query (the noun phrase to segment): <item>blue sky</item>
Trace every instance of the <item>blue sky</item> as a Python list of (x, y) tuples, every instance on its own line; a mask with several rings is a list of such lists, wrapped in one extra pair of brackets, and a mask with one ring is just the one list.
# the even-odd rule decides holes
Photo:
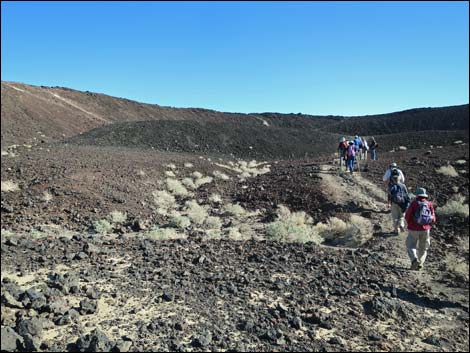
[(148, 103), (180, 107), (197, 107), (236, 112), (300, 112), (318, 115), (359, 115), (390, 112), (418, 107), (433, 107), (469, 103), (469, 2), (119, 2), (47, 2), (1, 1), (1, 80), (22, 82), (35, 85), (60, 86), (108, 94)]

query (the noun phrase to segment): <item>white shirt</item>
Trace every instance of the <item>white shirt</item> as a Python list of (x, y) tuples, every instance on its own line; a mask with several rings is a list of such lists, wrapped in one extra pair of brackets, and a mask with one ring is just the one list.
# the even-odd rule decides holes
[[(391, 174), (391, 170), (393, 169), (388, 169), (385, 173), (383, 177), (383, 181), (385, 182), (389, 182), (390, 180)], [(398, 170), (399, 176), (399, 180), (397, 180), (401, 183), (403, 183), (405, 182), (405, 178), (403, 173), (400, 169), (396, 168)]]

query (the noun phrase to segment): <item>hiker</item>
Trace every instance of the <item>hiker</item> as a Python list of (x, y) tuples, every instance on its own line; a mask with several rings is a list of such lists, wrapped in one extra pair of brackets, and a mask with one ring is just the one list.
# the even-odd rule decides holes
[(431, 225), (436, 222), (436, 215), (432, 203), (426, 199), (429, 199), (425, 188), (418, 187), (414, 193), (416, 197), (406, 212), (405, 216), (408, 226), (408, 235), (406, 242), (407, 251), (411, 261), (411, 270), (418, 270), (422, 269), (427, 255), (427, 251), (430, 246), (430, 233)]
[(399, 180), (397, 180), (401, 183), (405, 183), (405, 177), (403, 173), (398, 167), (397, 163), (394, 162), (389, 165), (389, 169), (387, 169), (383, 177), (383, 180), (385, 188), (388, 189), (388, 185), (389, 185), (391, 181), (391, 177), (394, 175), (399, 175)]
[(346, 154), (348, 146), (348, 141), (346, 141), (345, 137), (342, 137), (340, 140), (337, 150), (338, 150), (338, 154), (340, 163), (340, 171), (342, 171), (343, 161), (345, 165), (346, 163)]
[(398, 236), (400, 232), (405, 232), (404, 220), (404, 216), (405, 212), (409, 206), (411, 198), (410, 197), (406, 185), (400, 182), (400, 177), (398, 174), (394, 174), (391, 178), (388, 190), (388, 205), (391, 209), (391, 215), (393, 222), (394, 229), (394, 233)]
[(361, 154), (361, 159), (366, 160), (367, 160), (367, 152), (369, 149), (369, 147), (366, 139), (361, 137), (360, 138), (362, 143)]
[(355, 145), (353, 141), (349, 141), (348, 146), (346, 153), (346, 159), (347, 157), (346, 164), (348, 170), (349, 168), (350, 173), (353, 173), (355, 159), (356, 157), (356, 150)]
[(360, 138), (357, 134), (355, 137), (354, 135), (354, 145), (356, 148), (356, 153), (359, 153), (359, 157), (361, 154), (362, 143)]
[(376, 150), (378, 147), (378, 146), (377, 142), (376, 142), (374, 137), (372, 137), (368, 145), (371, 152), (371, 160), (377, 160), (377, 157)]

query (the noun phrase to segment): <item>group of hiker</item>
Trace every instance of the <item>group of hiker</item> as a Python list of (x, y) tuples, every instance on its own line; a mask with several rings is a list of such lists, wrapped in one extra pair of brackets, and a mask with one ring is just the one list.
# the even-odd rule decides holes
[[(395, 235), (405, 231), (405, 219), (407, 224), (408, 235), (406, 239), (406, 245), (408, 254), (411, 261), (411, 270), (418, 270), (422, 269), (427, 255), (427, 251), (430, 245), (430, 232), (431, 226), (436, 220), (435, 212), (432, 204), (428, 199), (428, 195), (425, 188), (419, 187), (414, 191), (415, 200), (412, 200), (405, 184), (405, 175), (398, 167), (397, 163), (391, 163), (385, 173), (383, 177), (384, 186), (388, 196), (388, 206), (390, 207), (394, 230)], [(367, 152), (370, 151), (372, 161), (377, 160), (377, 152), (378, 144), (373, 136), (368, 140), (357, 135), (349, 141), (344, 137), (341, 138), (337, 149), (340, 163), (340, 172), (342, 172), (344, 163), (347, 171), (353, 174), (356, 164), (359, 171), (360, 169), (359, 165), (362, 160), (367, 160)]]
[(425, 188), (419, 187), (414, 191), (415, 199), (412, 201), (405, 184), (405, 178), (404, 174), (398, 167), (397, 163), (391, 163), (383, 177), (384, 186), (386, 187), (388, 198), (388, 205), (391, 209), (391, 215), (393, 222), (395, 236), (405, 231), (405, 219), (407, 224), (408, 234), (406, 241), (407, 252), (411, 261), (411, 270), (418, 270), (422, 269), (427, 255), (427, 251), (430, 246), (430, 233), (431, 225), (436, 222), (436, 215), (432, 204), (428, 199), (429, 197)]
[(359, 170), (359, 160), (367, 160), (367, 156), (369, 149), (371, 153), (371, 160), (377, 160), (377, 151), (378, 145), (373, 136), (368, 142), (365, 138), (356, 135), (354, 138), (348, 141), (345, 137), (341, 138), (337, 149), (339, 157), (340, 165), (340, 172), (343, 168), (343, 164), (345, 164), (346, 168), (350, 173), (354, 173), (354, 166), (357, 165)]

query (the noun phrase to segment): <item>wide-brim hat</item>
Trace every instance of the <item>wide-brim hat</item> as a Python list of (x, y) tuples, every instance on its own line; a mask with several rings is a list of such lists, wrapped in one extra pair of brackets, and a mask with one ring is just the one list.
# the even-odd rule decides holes
[(413, 194), (418, 197), (425, 197), (427, 198), (428, 196), (425, 188), (422, 188), (418, 187)]

